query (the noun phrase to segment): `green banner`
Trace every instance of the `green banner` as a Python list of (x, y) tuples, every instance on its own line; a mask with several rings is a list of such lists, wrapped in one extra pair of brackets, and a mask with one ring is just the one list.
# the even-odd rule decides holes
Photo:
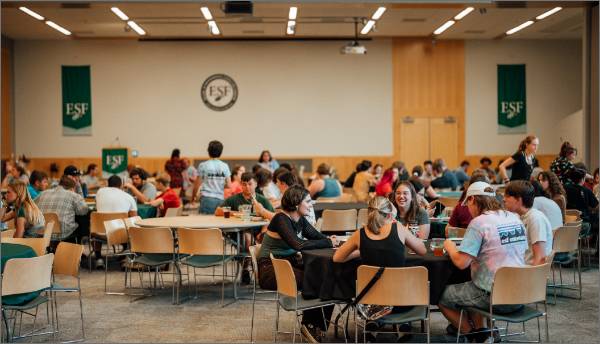
[(102, 174), (105, 179), (113, 175), (127, 176), (128, 154), (128, 148), (104, 148), (102, 151)]
[(63, 135), (69, 136), (86, 135), (91, 135), (92, 116), (91, 99), (91, 87), (90, 66), (62, 66), (62, 94), (63, 102), (62, 107), (63, 129)]
[(498, 117), (499, 133), (524, 133), (527, 131), (526, 124), (526, 76), (524, 63), (517, 65), (497, 65), (498, 83)]

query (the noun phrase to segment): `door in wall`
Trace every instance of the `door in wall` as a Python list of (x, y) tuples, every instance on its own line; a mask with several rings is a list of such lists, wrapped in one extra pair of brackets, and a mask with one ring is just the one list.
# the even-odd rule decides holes
[(443, 158), (450, 169), (456, 168), (458, 164), (458, 126), (456, 120), (451, 117), (440, 117), (422, 118), (406, 117), (402, 119), (400, 126), (400, 160), (404, 161), (410, 171), (414, 165), (422, 165), (423, 161)]

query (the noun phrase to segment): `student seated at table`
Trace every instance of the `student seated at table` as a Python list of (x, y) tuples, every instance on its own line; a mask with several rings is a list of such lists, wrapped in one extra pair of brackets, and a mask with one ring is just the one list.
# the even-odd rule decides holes
[(416, 192), (411, 182), (405, 181), (398, 184), (395, 189), (390, 195), (389, 198), (397, 211), (396, 219), (402, 224), (411, 227), (418, 227), (416, 236), (422, 239), (428, 239), (430, 230), (430, 224), (428, 212), (419, 206)]
[(156, 187), (151, 183), (147, 181), (148, 175), (146, 171), (140, 168), (133, 168), (130, 172), (131, 183), (126, 183), (125, 187), (131, 195), (135, 198), (138, 203), (143, 203), (148, 202), (156, 197), (157, 193)]
[(438, 189), (448, 189), (456, 190), (459, 184), (453, 172), (448, 169), (443, 159), (436, 159), (432, 167), (433, 173), (435, 177), (431, 182), (431, 187)]
[[(461, 195), (458, 203), (454, 208), (448, 222), (449, 226), (463, 228), (467, 228), (469, 224), (472, 220), (472, 217), (466, 204), (463, 205), (464, 198), (465, 200), (467, 190), (465, 189)], [(487, 171), (479, 169), (474, 171), (469, 181), (469, 185), (479, 181), (489, 183), (490, 181), (488, 177)]]
[(393, 186), (395, 185), (398, 180), (399, 176), (399, 172), (397, 168), (391, 168), (386, 170), (383, 175), (381, 179), (377, 184), (375, 188), (375, 192), (377, 196), (388, 197), (393, 190)]
[(358, 164), (357, 171), (353, 180), (353, 185), (351, 186), (355, 194), (356, 200), (359, 202), (364, 202), (368, 201), (369, 197), (370, 188), (376, 185), (376, 181), (375, 177), (370, 173), (371, 161), (366, 160)]
[(337, 180), (330, 177), (331, 169), (329, 165), (322, 163), (317, 168), (316, 174), (316, 178), (311, 182), (308, 188), (311, 198), (316, 200), (320, 197), (337, 197), (341, 196), (342, 192), (341, 184)]
[(235, 165), (232, 171), (231, 178), (231, 182), (228, 187), (224, 188), (224, 200), (234, 195), (238, 194), (242, 192), (241, 182), (241, 178), (242, 174), (246, 172), (244, 165)]
[(597, 236), (598, 230), (598, 215), (599, 203), (591, 190), (583, 186), (586, 171), (579, 168), (574, 168), (569, 174), (572, 183), (566, 185), (565, 189), (567, 196), (567, 209), (576, 209), (582, 212), (581, 217), (584, 224), (581, 231), (585, 233), (591, 230), (594, 240)]
[(538, 181), (542, 187), (547, 197), (551, 199), (557, 204), (561, 211), (563, 223), (565, 221), (567, 201), (566, 196), (566, 192), (563, 186), (556, 175), (552, 172), (548, 171), (542, 171), (538, 176)]
[(526, 229), (529, 246), (525, 254), (525, 260), (528, 265), (540, 265), (545, 263), (546, 257), (550, 255), (552, 250), (553, 231), (550, 223), (547, 217), (540, 211), (533, 208), (535, 193), (534, 188), (529, 181), (516, 180), (509, 183), (505, 190), (504, 199), (506, 209), (519, 215), (524, 224)]
[(281, 197), (279, 190), (273, 182), (273, 173), (267, 169), (261, 168), (255, 174), (257, 185), (257, 193), (262, 195), (269, 200), (269, 201), (275, 208), (279, 205)]
[(536, 181), (531, 182), (534, 189), (535, 195), (533, 204), (533, 208), (538, 210), (542, 212), (548, 219), (553, 231), (564, 225), (563, 219), (561, 210), (557, 203), (550, 199), (544, 191), (540, 183)]
[(2, 223), (14, 219), (15, 229), (14, 238), (33, 237), (39, 237), (36, 231), (44, 229), (45, 225), (45, 221), (42, 213), (38, 207), (31, 198), (27, 190), (27, 185), (21, 181), (16, 179), (8, 184), (6, 197), (7, 203), (14, 205), (14, 210), (5, 215), (2, 219)]
[(179, 208), (181, 205), (181, 201), (178, 195), (170, 186), (170, 182), (171, 178), (169, 174), (163, 172), (156, 180), (156, 186), (158, 191), (161, 192), (155, 199), (146, 203), (152, 206), (157, 207), (159, 210), (160, 217), (164, 217), (168, 208)]
[(368, 218), (366, 226), (355, 232), (335, 253), (333, 257), (333, 262), (345, 262), (360, 257), (362, 264), (374, 266), (397, 267), (403, 267), (405, 264), (405, 247), (408, 247), (418, 254), (423, 256), (426, 252), (426, 248), (422, 241), (415, 236), (409, 231), (407, 226), (400, 224), (395, 220), (396, 216), (396, 209), (388, 199), (378, 196), (370, 200), (368, 207)]
[(88, 193), (89, 192), (95, 192), (102, 186), (98, 178), (98, 167), (96, 164), (92, 163), (88, 165), (87, 169), (86, 174), (81, 177), (81, 182), (87, 186)]
[[(456, 330), (458, 325), (461, 307), (476, 307), (482, 309), (489, 309), (491, 291), (495, 273), (500, 268), (506, 266), (520, 267), (526, 265), (525, 258), (525, 253), (528, 247), (526, 229), (516, 214), (503, 210), (492, 187), (486, 182), (475, 182), (470, 185), (467, 191), (465, 202), (473, 218), (468, 227), (459, 249), (451, 239), (445, 240), (444, 247), (453, 264), (460, 269), (467, 269), (470, 265), (472, 281), (460, 284), (448, 285), (442, 295), (439, 306), (442, 313), (452, 324), (447, 328), (450, 333)], [(484, 327), (483, 318), (476, 314), (467, 314), (461, 323), (461, 332), (482, 343), (490, 333), (476, 334), (471, 332), (481, 331)], [(511, 312), (519, 309), (520, 305), (495, 307), (495, 312), (502, 313)]]
[[(337, 239), (333, 236), (329, 238), (316, 230), (304, 217), (308, 213), (311, 206), (311, 198), (309, 192), (299, 185), (293, 185), (284, 194), (281, 202), (282, 212), (276, 214), (272, 219), (262, 243), (262, 247), (258, 256), (259, 282), (260, 287), (267, 290), (276, 290), (276, 281), (274, 269), (270, 258), (270, 254), (277, 258), (288, 260), (292, 265), (298, 288), (302, 289), (303, 277), (303, 266), (300, 251), (321, 248), (331, 248), (337, 244)], [(312, 337), (319, 337), (320, 331), (325, 331), (322, 314), (320, 308), (304, 312), (302, 321), (304, 333), (310, 332)], [(326, 318), (330, 317), (333, 308), (328, 306), (324, 310)]]
[(45, 172), (41, 171), (34, 170), (31, 174), (27, 188), (31, 197), (31, 199), (35, 199), (40, 193), (48, 188), (48, 177)]

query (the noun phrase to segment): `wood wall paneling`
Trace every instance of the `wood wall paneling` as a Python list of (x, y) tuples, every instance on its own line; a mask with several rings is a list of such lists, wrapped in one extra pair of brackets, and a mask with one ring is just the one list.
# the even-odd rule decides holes
[(11, 118), (11, 98), (12, 88), (11, 75), (12, 77), (11, 68), (11, 52), (8, 47), (2, 46), (2, 56), (1, 71), (2, 75), (1, 80), (1, 128), (1, 159), (10, 159), (14, 151), (12, 131), (13, 126)]

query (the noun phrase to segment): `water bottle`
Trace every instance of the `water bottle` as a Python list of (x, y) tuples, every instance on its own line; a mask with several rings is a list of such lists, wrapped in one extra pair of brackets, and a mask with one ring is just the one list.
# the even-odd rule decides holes
[(86, 183), (82, 183), (81, 185), (82, 189), (83, 197), (86, 198), (88, 197), (88, 190), (87, 185)]

